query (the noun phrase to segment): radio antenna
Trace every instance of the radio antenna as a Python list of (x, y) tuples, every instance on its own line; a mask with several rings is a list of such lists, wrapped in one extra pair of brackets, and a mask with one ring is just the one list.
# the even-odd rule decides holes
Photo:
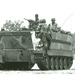
[(69, 16), (68, 16), (66, 20), (64, 22), (61, 27), (62, 28), (68, 19), (75, 14), (75, 12), (74, 12)]

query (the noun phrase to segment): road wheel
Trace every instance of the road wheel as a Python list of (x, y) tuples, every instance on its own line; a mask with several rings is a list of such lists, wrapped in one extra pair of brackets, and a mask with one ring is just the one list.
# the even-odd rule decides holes
[(42, 70), (49, 70), (49, 57), (44, 57), (43, 59), (39, 59), (37, 62), (38, 67)]
[(55, 69), (58, 70), (59, 68), (59, 60), (57, 56), (55, 59)]
[(55, 63), (54, 58), (55, 57), (51, 57), (50, 62), (51, 60), (51, 69), (54, 70)]
[(45, 65), (47, 70), (49, 70), (50, 65), (49, 64), (49, 57), (46, 57), (45, 60)]
[(68, 65), (66, 56), (64, 59), (64, 69), (67, 69)]
[(63, 58), (60, 58), (60, 68), (62, 71), (63, 67)]

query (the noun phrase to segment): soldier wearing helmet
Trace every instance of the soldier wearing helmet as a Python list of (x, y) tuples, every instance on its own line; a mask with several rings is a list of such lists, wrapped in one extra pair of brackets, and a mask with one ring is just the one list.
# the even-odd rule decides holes
[(35, 30), (37, 29), (39, 22), (39, 15), (37, 14), (35, 14), (35, 20), (34, 20), (32, 24), (31, 22), (32, 26), (32, 29)]
[(57, 31), (57, 23), (54, 21), (56, 21), (55, 18), (52, 18), (51, 21), (53, 23), (50, 24), (51, 28), (51, 30), (56, 31)]
[(37, 14), (35, 14), (35, 21), (38, 21), (40, 19), (38, 17), (40, 16)]

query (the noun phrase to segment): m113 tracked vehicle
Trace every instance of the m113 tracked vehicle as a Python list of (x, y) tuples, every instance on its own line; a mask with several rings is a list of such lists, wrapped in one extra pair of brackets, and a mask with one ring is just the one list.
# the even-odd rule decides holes
[[(11, 31), (13, 32), (7, 31), (0, 31), (0, 69), (9, 69), (18, 70), (16, 69), (23, 70), (27, 70), (32, 68), (35, 62), (36, 64), (37, 62), (38, 67), (42, 70), (55, 70), (66, 69), (70, 69), (71, 65), (72, 67), (73, 59), (73, 55), (72, 42), (73, 36), (71, 34), (62, 32), (63, 31), (57, 31), (50, 29), (48, 28), (50, 27), (46, 27), (45, 20), (40, 20), (42, 21), (39, 21), (31, 23), (31, 24), (33, 27), (33, 29), (30, 25), (30, 28), (22, 31)], [(40, 26), (35, 26), (36, 24)], [(41, 25), (38, 24), (41, 23)]]

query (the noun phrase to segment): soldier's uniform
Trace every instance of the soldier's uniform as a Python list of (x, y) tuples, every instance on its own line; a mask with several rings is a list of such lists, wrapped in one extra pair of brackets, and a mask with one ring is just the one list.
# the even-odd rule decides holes
[(36, 30), (38, 26), (39, 22), (38, 14), (35, 14), (35, 20), (29, 19), (27, 19), (23, 18), (29, 22), (29, 29), (32, 30)]
[(57, 23), (55, 23), (55, 18), (53, 18), (51, 19), (52, 23), (50, 25), (50, 29), (56, 31), (57, 31)]
[(37, 14), (35, 14), (35, 19), (33, 27), (34, 30), (36, 30), (38, 26), (39, 22), (39, 17), (38, 19), (39, 15)]
[(39, 19), (38, 16), (39, 18), (38, 14), (35, 14), (35, 21), (39, 21)]
[(53, 30), (57, 30), (57, 23), (56, 23), (52, 25), (51, 23), (51, 29)]
[(51, 37), (50, 29), (47, 28), (50, 28), (46, 25), (48, 24), (42, 23), (42, 25), (40, 29), (40, 33), (39, 33), (41, 40), (43, 43), (45, 50), (49, 49)]
[(37, 31), (39, 31), (37, 34), (37, 35), (41, 40), (40, 41), (43, 45), (43, 47), (42, 47), (45, 55), (46, 53), (47, 55), (47, 50), (49, 50), (50, 46), (51, 42), (50, 44), (51, 39), (50, 28), (47, 26), (46, 21), (47, 20), (43, 19), (39, 21), (39, 25), (38, 26)]

